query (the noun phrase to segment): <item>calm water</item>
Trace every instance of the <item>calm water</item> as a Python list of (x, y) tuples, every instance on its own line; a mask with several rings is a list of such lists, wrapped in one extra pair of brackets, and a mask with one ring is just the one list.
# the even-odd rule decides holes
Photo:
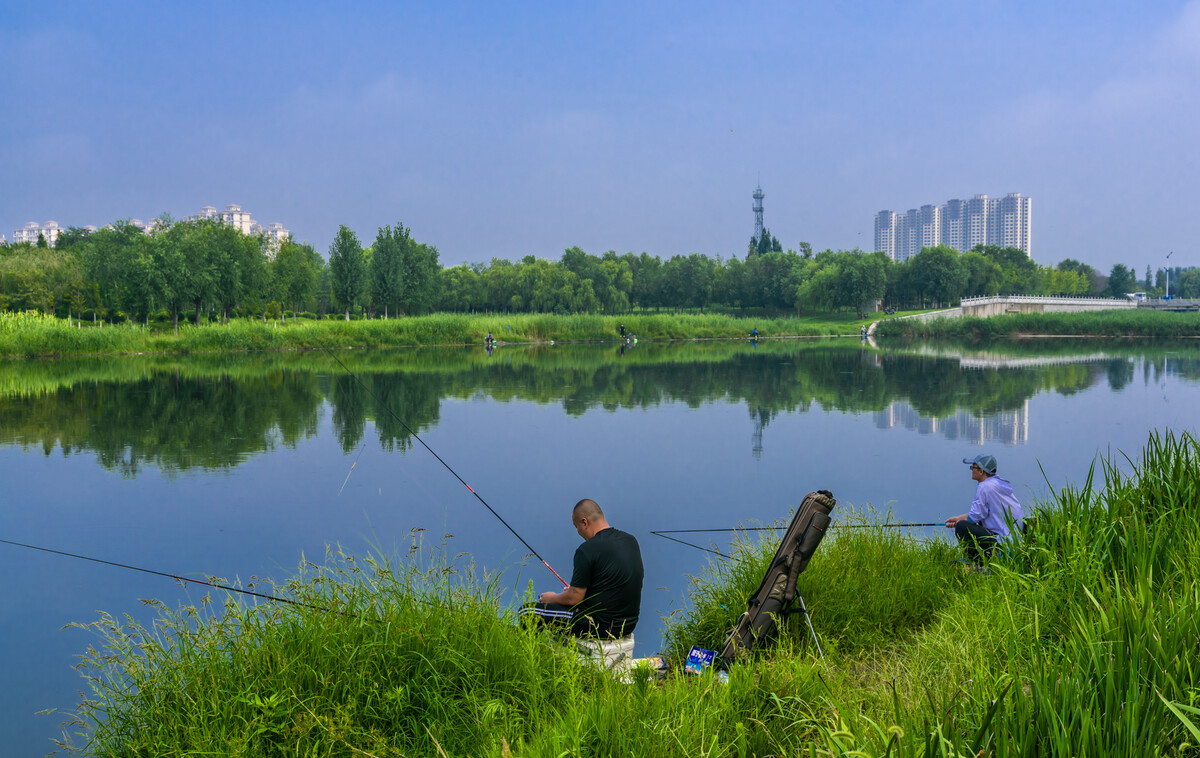
[[(974, 487), (960, 459), (988, 449), (1026, 502), (1065, 482), (1080, 482), (1097, 453), (1138, 450), (1152, 428), (1194, 431), (1200, 400), (1200, 349), (1187, 344), (1052, 343), (969, 352), (954, 348), (865, 350), (856, 342), (640, 345), (632, 349), (569, 347), (385, 351), (341, 355), (387, 409), (324, 355), (0, 363), (0, 478), (4, 502), (0, 538), (188, 576), (287, 577), (304, 555), (320, 561), (329, 544), (354, 552), (407, 550), (409, 530), (420, 526), (489, 569), (504, 569), (507, 586), (559, 589), (556, 580), (522, 546), (405, 428), (406, 423), (561, 573), (569, 574), (576, 543), (568, 508), (582, 496), (597, 499), (613, 524), (638, 536), (647, 565), (638, 654), (658, 651), (663, 616), (682, 605), (687, 575), (701, 569), (707, 554), (651, 535), (652, 530), (723, 527), (782, 519), (808, 490), (828, 488), (847, 506), (889, 508), (898, 520), (933, 521), (965, 511)], [(72, 665), (94, 637), (66, 623), (92, 621), (100, 611), (149, 620), (141, 597), (180, 604), (203, 595), (166, 579), (0, 544), (4, 687), (0, 689), (0, 741), (3, 755), (44, 755), (85, 684)]]

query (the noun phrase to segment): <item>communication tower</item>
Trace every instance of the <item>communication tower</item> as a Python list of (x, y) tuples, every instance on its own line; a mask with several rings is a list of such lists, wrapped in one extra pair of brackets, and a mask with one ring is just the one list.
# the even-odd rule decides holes
[(765, 196), (759, 185), (752, 196), (754, 200), (753, 210), (755, 215), (755, 223), (754, 238), (757, 240), (761, 239), (764, 227), (763, 220), (763, 206), (762, 201)]

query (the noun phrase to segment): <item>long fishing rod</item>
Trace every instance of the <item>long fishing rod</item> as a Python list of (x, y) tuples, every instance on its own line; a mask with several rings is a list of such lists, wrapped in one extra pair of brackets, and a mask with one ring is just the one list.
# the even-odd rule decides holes
[[(320, 344), (319, 339), (315, 341), (318, 347), (326, 352), (352, 379), (402, 426), (410, 436), (418, 442), (440, 463), (525, 546), (533, 556), (542, 562), (544, 566), (554, 574), (566, 588), (569, 584), (510, 524), (441, 457), (393, 410), (344, 363), (331, 350)], [(305, 324), (304, 326), (315, 339), (317, 335)]]
[(4, 539), (0, 539), (0, 543), (36, 551), (68, 557), (172, 579), (182, 582), (201, 585), (212, 588), (256, 597), (275, 602), (284, 603), (319, 611), (330, 612), (332, 609), (270, 594), (233, 586), (213, 580), (202, 580), (136, 566), (49, 548)]
[[(651, 532), (661, 536), (667, 534), (724, 532), (747, 531), (784, 530), (787, 526), (774, 526), (748, 527), (741, 526), (737, 527), (706, 529), (663, 530)], [(840, 524), (836, 523), (830, 524), (830, 528), (897, 528), (943, 526), (945, 522), (891, 522), (879, 524), (868, 523), (860, 524)]]
[[(651, 534), (728, 559), (729, 556), (717, 550), (673, 537), (668, 535), (675, 534), (702, 533), (724, 533), (740, 531), (775, 531), (786, 529), (786, 526), (765, 526), (761, 527), (737, 527), (722, 529), (696, 529), (651, 531)], [(925, 523), (906, 522), (902, 523), (868, 524), (831, 524), (830, 528), (865, 528), (869, 527), (888, 528), (944, 526), (944, 522)]]

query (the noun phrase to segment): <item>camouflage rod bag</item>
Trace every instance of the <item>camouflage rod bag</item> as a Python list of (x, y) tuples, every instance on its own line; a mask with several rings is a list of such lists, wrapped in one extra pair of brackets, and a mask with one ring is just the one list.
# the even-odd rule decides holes
[(820, 490), (806, 495), (787, 530), (759, 588), (749, 600), (747, 609), (727, 634), (724, 646), (720, 653), (722, 659), (730, 661), (751, 653), (758, 644), (773, 638), (780, 617), (797, 610), (807, 613), (802, 600), (800, 609), (788, 609), (796, 596), (795, 587), (799, 573), (804, 571), (830, 524), (830, 514), (836, 503), (830, 491)]

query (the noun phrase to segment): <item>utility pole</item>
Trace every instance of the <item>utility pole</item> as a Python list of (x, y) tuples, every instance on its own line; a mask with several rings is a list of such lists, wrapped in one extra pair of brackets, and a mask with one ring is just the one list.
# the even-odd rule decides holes
[(1170, 299), (1169, 290), (1169, 260), (1174, 251), (1170, 251), (1166, 257), (1167, 263), (1165, 274), (1165, 292), (1164, 299)]

